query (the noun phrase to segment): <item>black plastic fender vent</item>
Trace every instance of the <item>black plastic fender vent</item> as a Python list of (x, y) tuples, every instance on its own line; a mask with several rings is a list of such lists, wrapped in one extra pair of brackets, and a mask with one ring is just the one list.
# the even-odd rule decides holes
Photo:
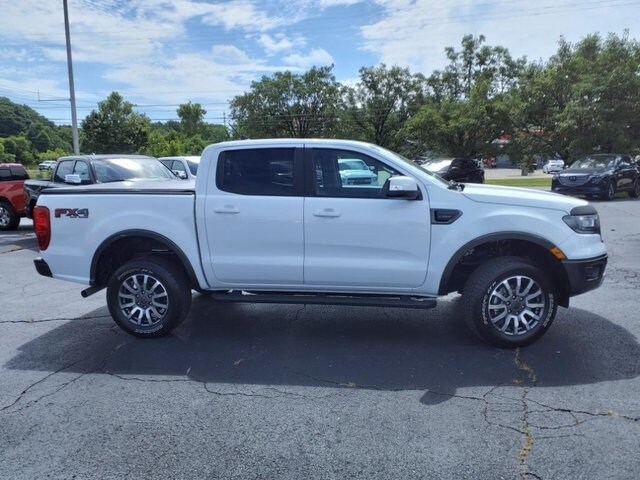
[(444, 224), (446, 225), (451, 224), (457, 220), (462, 214), (462, 212), (458, 210), (452, 209), (431, 209), (431, 224)]

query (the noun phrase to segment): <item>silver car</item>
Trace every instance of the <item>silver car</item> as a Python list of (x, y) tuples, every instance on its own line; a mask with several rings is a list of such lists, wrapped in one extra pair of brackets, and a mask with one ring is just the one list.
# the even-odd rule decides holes
[(544, 165), (542, 169), (543, 173), (550, 173), (560, 171), (562, 171), (565, 167), (564, 161), (560, 159), (549, 159)]

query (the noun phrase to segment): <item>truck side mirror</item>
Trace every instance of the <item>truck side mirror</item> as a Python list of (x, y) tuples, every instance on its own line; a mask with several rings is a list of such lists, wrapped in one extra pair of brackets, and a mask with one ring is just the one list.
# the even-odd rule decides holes
[(383, 192), (384, 196), (392, 198), (397, 198), (411, 200), (420, 199), (420, 192), (416, 180), (410, 177), (402, 176), (394, 176), (389, 178), (388, 178), (383, 187)]

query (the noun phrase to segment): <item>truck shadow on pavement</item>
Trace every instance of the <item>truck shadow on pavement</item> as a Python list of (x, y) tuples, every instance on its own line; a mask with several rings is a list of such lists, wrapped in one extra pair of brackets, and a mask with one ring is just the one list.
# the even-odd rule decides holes
[(114, 325), (105, 307), (68, 322), (21, 346), (18, 354), (4, 366), (9, 369), (99, 373), (128, 377), (160, 380), (168, 377), (210, 384), (231, 384), (262, 387), (308, 386), (373, 389), (387, 391), (410, 390), (426, 391), (421, 400), (425, 404), (439, 403), (453, 397), (459, 387), (513, 385), (564, 386), (634, 378), (640, 374), (640, 346), (632, 334), (602, 317), (577, 309), (561, 309), (551, 330), (534, 345), (516, 350), (506, 350), (493, 347), (473, 337), (457, 318), (458, 299), (441, 302), (437, 309), (425, 311), (397, 309), (272, 305), (220, 304), (204, 296), (194, 294), (192, 310), (186, 321), (169, 337), (142, 341), (123, 333)]

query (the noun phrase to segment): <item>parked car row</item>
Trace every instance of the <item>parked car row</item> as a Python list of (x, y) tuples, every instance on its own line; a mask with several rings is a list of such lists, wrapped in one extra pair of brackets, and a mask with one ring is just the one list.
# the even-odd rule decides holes
[[(173, 180), (178, 179), (191, 180), (196, 178), (200, 161), (200, 156), (175, 156), (155, 158), (137, 155), (80, 155), (63, 157), (57, 160), (45, 160), (38, 165), (39, 171), (52, 171), (52, 177), (50, 181), (31, 180), (23, 165), (17, 164), (0, 164), (0, 230), (11, 230), (17, 228), (23, 215), (29, 217), (42, 189), (70, 185), (83, 185), (124, 180), (150, 179)], [(619, 192), (626, 192), (632, 198), (640, 197), (640, 163), (637, 159), (621, 154), (592, 154), (576, 161), (568, 167), (562, 159), (549, 159), (543, 164), (542, 171), (553, 175), (551, 190), (556, 193), (582, 195), (588, 198), (597, 197), (610, 200)], [(420, 167), (446, 180), (461, 183), (484, 183), (485, 177), (482, 162), (463, 157), (423, 159), (417, 162)], [(339, 158), (338, 165), (340, 181), (343, 186), (377, 186), (381, 184), (380, 174), (374, 165), (369, 165), (359, 158)], [(286, 176), (287, 172), (279, 172), (280, 178)]]
[(17, 163), (0, 163), (0, 231), (16, 229), (19, 225), (21, 217), (32, 218), (32, 211), (42, 190), (46, 189), (72, 185), (85, 185), (97, 183), (105, 183), (124, 180), (135, 181), (142, 179), (169, 180), (184, 179), (195, 179), (200, 159), (200, 156), (179, 156), (158, 158), (139, 155), (76, 155), (63, 157), (56, 160), (46, 160), (38, 164), (38, 170), (42, 172), (51, 172), (51, 180), (31, 180), (24, 166)]
[(41, 192), (45, 189), (56, 188), (71, 185), (86, 185), (98, 183), (107, 183), (126, 180), (135, 181), (143, 179), (166, 180), (175, 180), (176, 176), (154, 157), (139, 155), (74, 155), (59, 158), (56, 163), (50, 180), (26, 180), (23, 187), (24, 197), (25, 215), (31, 219), (33, 209)]

